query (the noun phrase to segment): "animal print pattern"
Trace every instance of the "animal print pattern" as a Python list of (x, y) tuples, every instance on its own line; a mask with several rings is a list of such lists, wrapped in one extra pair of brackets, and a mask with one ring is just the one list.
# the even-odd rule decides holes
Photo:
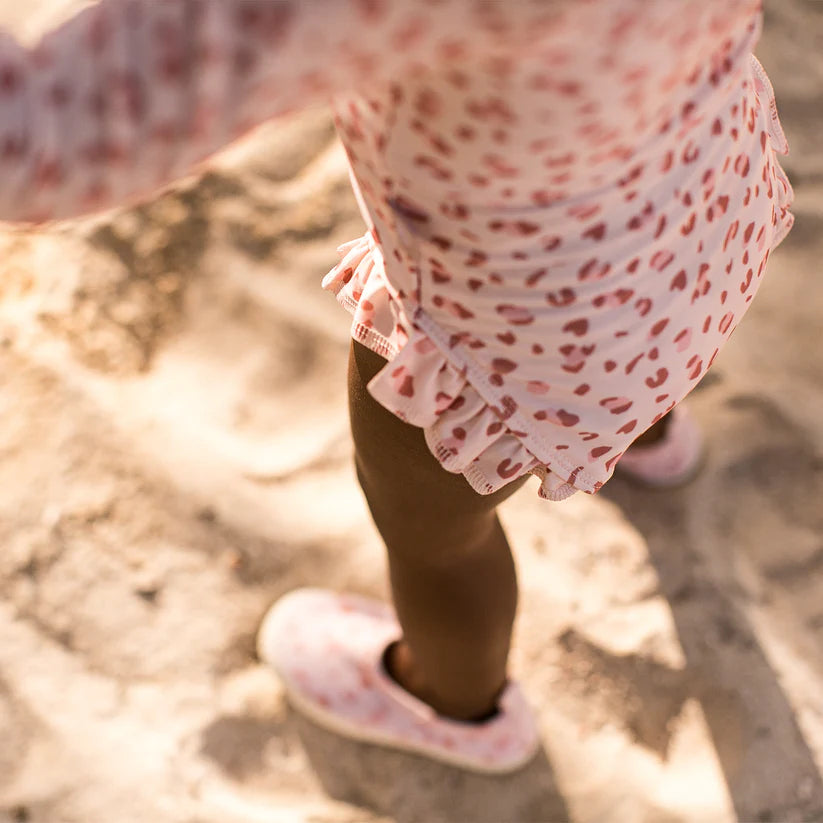
[(543, 478), (540, 494), (551, 499), (600, 488), (631, 441), (681, 400), (702, 376), (749, 306), (771, 252), (791, 227), (791, 188), (776, 159), (786, 148), (768, 78), (751, 56), (763, 17), (759, 0), (514, 0), (505, 4), (463, 0), (101, 0), (28, 49), (0, 34), (0, 219), (39, 223), (112, 206), (153, 193), (262, 121), (308, 105), (331, 101), (368, 232), (341, 248), (341, 259), (324, 282), (354, 314), (353, 335), (390, 360), (368, 388), (387, 409), (425, 429), (428, 445), (443, 465), (486, 494), (529, 471)]
[(633, 440), (675, 406), (698, 383), (744, 314), (760, 283), (770, 253), (791, 228), (791, 188), (775, 157), (787, 149), (768, 79), (751, 53), (760, 33), (761, 8), (751, 1), (674, 3), (591, 2), (565, 6), (537, 46), (497, 54), (454, 68), (422, 72), (336, 99), (336, 121), (351, 163), (353, 179), (369, 229), (365, 237), (341, 247), (341, 260), (324, 282), (353, 314), (353, 336), (392, 361), (368, 386), (379, 403), (424, 430), (429, 447), (446, 469), (463, 473), (477, 492), (490, 493), (528, 471), (542, 477), (540, 496), (559, 501), (578, 490), (597, 492)]

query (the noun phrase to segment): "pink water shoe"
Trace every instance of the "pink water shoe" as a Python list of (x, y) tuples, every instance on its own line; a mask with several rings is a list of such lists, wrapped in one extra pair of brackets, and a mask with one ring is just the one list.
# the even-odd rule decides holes
[(662, 439), (649, 445), (632, 445), (619, 461), (617, 468), (619, 472), (646, 486), (658, 488), (673, 488), (689, 482), (699, 472), (704, 456), (704, 441), (699, 427), (685, 405), (680, 404), (670, 412), (670, 420)]
[(352, 739), (414, 752), (469, 770), (485, 773), (509, 773), (526, 764), (537, 753), (539, 742), (535, 720), (518, 686), (510, 681), (501, 697), (496, 716), (482, 722), (462, 722), (445, 718), (400, 687), (387, 673), (382, 662), (385, 648), (402, 634), (390, 606), (367, 598), (317, 589), (302, 589), (291, 592), (278, 601), (265, 616), (258, 637), (258, 655), (275, 669), (284, 682), (288, 698), (295, 709), (325, 728)]

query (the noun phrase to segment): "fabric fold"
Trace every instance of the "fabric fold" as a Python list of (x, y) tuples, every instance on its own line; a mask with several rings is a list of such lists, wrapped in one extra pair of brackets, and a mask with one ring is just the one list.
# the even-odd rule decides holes
[[(788, 142), (780, 120), (775, 95), (771, 81), (759, 60), (752, 53), (751, 60), (754, 82), (755, 95), (767, 118), (767, 134), (770, 147), (775, 154), (786, 155), (789, 151)], [(789, 212), (794, 200), (794, 192), (791, 184), (779, 161), (775, 158), (772, 168), (777, 194), (775, 215), (778, 225), (772, 247), (775, 248), (784, 240), (794, 223), (794, 216)]]
[(471, 384), (465, 371), (449, 360), (432, 338), (404, 314), (402, 300), (392, 292), (382, 273), (382, 257), (371, 232), (338, 247), (340, 260), (324, 278), (323, 284), (352, 315), (352, 337), (389, 361), (369, 383), (368, 391), (383, 407), (407, 422), (423, 429), (428, 448), (448, 472), (463, 474), (471, 486), (480, 494), (491, 494), (526, 473), (534, 474), (542, 481), (538, 494), (547, 500), (563, 500), (577, 491), (567, 478), (533, 455), (521, 440), (526, 435), (506, 425), (506, 410), (488, 404)]

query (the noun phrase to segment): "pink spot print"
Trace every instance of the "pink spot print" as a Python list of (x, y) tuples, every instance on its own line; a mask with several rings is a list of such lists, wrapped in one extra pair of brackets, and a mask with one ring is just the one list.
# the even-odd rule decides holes
[(650, 388), (656, 388), (662, 385), (668, 379), (668, 370), (664, 368), (659, 368), (656, 373), (655, 376), (646, 378), (645, 383)]
[(574, 393), (579, 396), (583, 396), (589, 392), (591, 387), (587, 384), (583, 383), (575, 388)]
[(529, 236), (537, 233), (540, 229), (540, 225), (524, 220), (514, 221), (494, 220), (488, 223), (488, 227), (491, 231), (503, 233), (512, 236)]
[(687, 277), (685, 269), (681, 269), (671, 281), (669, 289), (670, 291), (681, 290), (679, 291), (685, 290), (687, 283)]
[(650, 334), (650, 338), (658, 335), (665, 329), (669, 322), (669, 318), (663, 318), (655, 323), (652, 327)]
[(537, 205), (543, 207), (548, 206), (562, 198), (544, 189), (536, 190), (531, 193), (531, 200)]
[(418, 223), (425, 223), (430, 220), (430, 216), (426, 211), (403, 196), (399, 195), (389, 201), (390, 207), (401, 215), (401, 216)]
[(452, 396), (444, 392), (438, 392), (436, 395), (435, 400), (437, 407), (436, 414), (441, 414), (450, 407), (453, 400)]
[(517, 337), (510, 331), (505, 332), (496, 334), (496, 338), (506, 345), (513, 345), (517, 342)]
[(624, 452), (621, 452), (609, 459), (605, 464), (606, 470), (610, 472), (612, 468), (622, 456)]
[(683, 352), (688, 348), (692, 340), (692, 328), (686, 328), (679, 332), (677, 336), (674, 339), (675, 347), (678, 352)]
[(626, 187), (637, 180), (642, 174), (645, 167), (641, 164), (631, 169), (625, 176), (618, 181), (618, 185), (622, 188)]
[(448, 313), (462, 320), (471, 319), (475, 317), (474, 313), (458, 302), (441, 298), (435, 297), (432, 302), (436, 305), (442, 305)]
[(588, 320), (584, 318), (580, 318), (569, 322), (564, 325), (562, 329), (563, 333), (572, 333), (576, 336), (583, 336), (588, 332), (589, 326)]
[(593, 299), (592, 303), (596, 309), (604, 306), (615, 307), (622, 306), (634, 296), (634, 290), (630, 289), (619, 289), (614, 292), (603, 295), (600, 295)]
[[(424, 337), (414, 342), (414, 350), (418, 353), (424, 355), (431, 353), (437, 349), (433, 341), (429, 337)], [(360, 305), (362, 305), (366, 301), (361, 301)]]
[(641, 298), (635, 303), (635, 307), (642, 318), (647, 315), (652, 307), (652, 301), (648, 298)]
[(729, 227), (726, 234), (723, 245), (723, 251), (725, 252), (731, 240), (735, 238), (738, 232), (739, 226), (739, 220), (735, 220)]
[(600, 446), (593, 448), (590, 452), (590, 459), (594, 461), (602, 457), (611, 452), (613, 447), (609, 446)]
[(700, 155), (700, 150), (698, 146), (693, 143), (693, 141), (689, 141), (683, 151), (681, 159), (683, 164), (690, 164), (696, 161)]
[(506, 395), (501, 398), (502, 408), (491, 406), (492, 411), (502, 420), (506, 420), (516, 413), (518, 408), (518, 405), (511, 396)]
[(428, 117), (436, 117), (442, 113), (443, 109), (443, 105), (441, 97), (435, 92), (428, 88), (423, 88), (418, 95), (415, 104), (415, 108), (421, 116)]
[(641, 359), (645, 356), (644, 353), (640, 353), (627, 363), (625, 369), (625, 373), (628, 375), (632, 373), (637, 365)]
[(580, 419), (577, 415), (570, 413), (563, 409), (556, 410), (550, 409), (535, 411), (534, 418), (542, 421), (546, 420), (556, 425), (567, 427), (572, 427), (578, 424)]
[(497, 372), (504, 374), (510, 373), (518, 368), (518, 364), (513, 361), (506, 358), (494, 358), (492, 361), (492, 368)]
[(498, 465), (497, 470), (498, 475), (504, 479), (508, 479), (514, 476), (522, 468), (523, 464), (519, 462), (512, 465), (512, 462), (508, 457)]
[(536, 380), (532, 380), (527, 383), (526, 387), (528, 392), (537, 395), (542, 395), (548, 393), (550, 389), (550, 385), (542, 381)]
[(617, 430), (616, 434), (628, 434), (632, 432), (636, 427), (638, 423), (638, 419), (633, 419), (622, 426)]
[(600, 405), (609, 410), (613, 414), (623, 414), (633, 405), (633, 401), (625, 397), (609, 397), (600, 401)]
[(582, 222), (595, 216), (601, 211), (602, 207), (600, 204), (585, 204), (570, 207), (566, 210), (568, 215), (576, 218)]
[(582, 233), (582, 237), (591, 239), (597, 242), (601, 241), (605, 237), (606, 231), (606, 224), (602, 222), (591, 227)]
[[(468, 219), (471, 214), (469, 207), (462, 203), (447, 202), (440, 205), (440, 210), (443, 215), (451, 219), (464, 221)], [(465, 229), (461, 229), (461, 234), (470, 240), (470, 233)]]
[(633, 216), (627, 223), (627, 228), (632, 231), (638, 231), (653, 219), (654, 212), (654, 207), (652, 203), (648, 201), (641, 212)]
[(528, 236), (540, 231), (540, 225), (528, 221), (518, 221), (515, 225), (517, 233), (523, 236)]
[(734, 317), (734, 313), (728, 311), (721, 319), (718, 325), (718, 330), (721, 334), (725, 335), (729, 330), (733, 321)]
[(470, 251), (469, 258), (464, 261), (465, 265), (475, 267), (480, 266), (487, 262), (487, 254), (479, 249), (474, 249)]
[(734, 172), (743, 177), (748, 175), (750, 171), (750, 162), (749, 157), (745, 154), (741, 153), (735, 160), (734, 167)]
[(550, 292), (546, 294), (546, 299), (549, 304), (555, 307), (563, 307), (568, 306), (574, 303), (576, 298), (575, 292), (569, 288), (564, 288), (557, 292)]
[(650, 265), (657, 270), (661, 271), (667, 267), (674, 259), (675, 255), (671, 251), (665, 250), (660, 250), (653, 255), (650, 262)]
[(527, 325), (534, 322), (534, 316), (525, 308), (509, 304), (503, 304), (496, 306), (495, 310), (499, 314), (509, 323), (513, 325)]
[(489, 168), (494, 175), (503, 178), (509, 178), (516, 177), (519, 173), (519, 169), (515, 166), (509, 163), (503, 156), (493, 153), (489, 153), (482, 158), (482, 162)]
[(611, 269), (611, 263), (603, 262), (596, 258), (592, 258), (581, 267), (578, 272), (578, 279), (582, 281), (595, 280), (599, 280), (605, 277)]
[(570, 344), (559, 347), (559, 352), (565, 357), (565, 362), (561, 364), (561, 368), (568, 373), (577, 373), (582, 370), (586, 362), (586, 358), (592, 354), (595, 348), (594, 346), (578, 346)]
[(445, 181), (451, 180), (454, 176), (452, 171), (438, 158), (427, 155), (419, 154), (414, 156), (413, 161), (415, 165), (428, 171), (433, 178), (438, 180)]
[(540, 268), (531, 273), (526, 279), (526, 285), (530, 287), (534, 286), (544, 277), (548, 274), (548, 268)]

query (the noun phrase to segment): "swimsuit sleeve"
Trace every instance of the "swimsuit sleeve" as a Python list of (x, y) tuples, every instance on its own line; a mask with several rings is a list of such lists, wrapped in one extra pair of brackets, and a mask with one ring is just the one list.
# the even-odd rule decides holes
[(260, 123), (287, 112), (327, 101), (334, 95), (426, 69), (480, 59), (501, 58), (534, 37), (545, 22), (547, 4), (530, 0), (504, 5), (472, 0), (219, 0), (101, 0), (43, 38), (35, 48), (27, 49), (0, 31), (0, 220), (38, 222), (78, 215), (138, 199), (193, 170), (198, 163)]

